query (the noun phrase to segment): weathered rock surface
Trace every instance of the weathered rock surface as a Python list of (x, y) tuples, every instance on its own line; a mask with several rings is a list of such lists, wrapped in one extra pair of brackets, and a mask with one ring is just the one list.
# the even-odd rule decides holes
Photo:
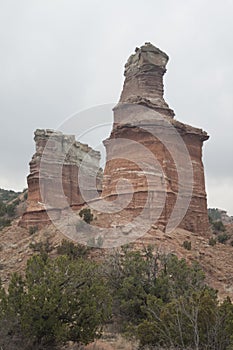
[[(121, 211), (121, 218), (131, 220), (144, 212), (151, 221), (155, 217), (158, 224), (174, 226), (178, 226), (193, 232), (206, 233), (209, 227), (207, 211), (204, 172), (202, 160), (202, 143), (209, 138), (206, 132), (175, 120), (173, 111), (168, 107), (163, 97), (163, 75), (166, 71), (167, 55), (149, 43), (138, 49), (129, 59), (125, 67), (125, 81), (119, 104), (114, 109), (114, 124), (110, 137), (104, 141), (107, 157), (107, 161), (104, 173), (102, 197), (107, 200), (115, 201), (118, 195), (122, 198), (132, 194), (132, 201)], [(119, 185), (122, 178), (129, 182)]]
[(166, 71), (166, 65), (169, 58), (166, 53), (149, 43), (147, 43), (140, 48), (136, 48), (136, 53), (130, 56), (125, 66), (125, 80), (123, 90), (120, 98), (120, 102), (125, 103), (140, 103), (160, 111), (167, 115), (174, 117), (174, 112), (169, 107), (167, 103), (164, 101), (163, 94), (164, 90), (163, 85), (163, 76)]
[[(105, 167), (101, 198), (99, 202), (99, 208), (107, 208), (101, 211), (101, 220), (105, 226), (118, 227), (134, 221), (133, 227), (137, 238), (137, 227), (145, 227), (146, 233), (152, 224), (162, 225), (168, 231), (178, 226), (193, 232), (206, 233), (209, 225), (208, 221), (202, 151), (203, 142), (208, 139), (207, 133), (199, 129), (182, 123), (174, 119), (174, 113), (164, 100), (163, 76), (166, 71), (168, 56), (150, 43), (146, 43), (130, 57), (125, 67), (125, 80), (123, 90), (118, 104), (114, 109), (114, 123), (111, 135), (104, 143), (106, 148), (107, 162)], [(30, 174), (28, 178), (28, 208), (20, 223), (23, 226), (42, 226), (53, 220), (59, 220), (64, 209), (70, 207), (78, 210), (87, 202), (97, 198), (101, 190), (101, 182), (102, 178), (99, 168), (100, 154), (89, 147), (76, 141), (74, 137), (49, 130), (37, 130), (35, 134), (36, 152), (30, 163)], [(80, 167), (84, 170), (85, 176), (79, 177)], [(110, 203), (111, 211), (106, 207), (106, 201)], [(98, 216), (98, 202), (96, 215)], [(81, 187), (85, 192), (80, 192)]]
[(74, 135), (65, 135), (60, 132), (56, 132), (51, 130), (35, 130), (36, 153), (34, 154), (30, 163), (30, 173), (27, 178), (28, 186), (28, 205), (27, 210), (24, 214), (20, 223), (21, 227), (36, 226), (41, 227), (53, 220), (59, 220), (62, 210), (67, 207), (75, 207), (80, 208), (85, 202), (79, 187), (79, 170), (81, 165), (84, 171), (86, 176), (82, 178), (82, 186), (84, 190), (88, 192), (88, 198), (96, 197), (96, 188), (90, 185), (92, 176), (96, 178), (97, 190), (101, 192), (102, 173), (99, 167), (100, 153), (90, 148), (89, 146), (76, 141)]

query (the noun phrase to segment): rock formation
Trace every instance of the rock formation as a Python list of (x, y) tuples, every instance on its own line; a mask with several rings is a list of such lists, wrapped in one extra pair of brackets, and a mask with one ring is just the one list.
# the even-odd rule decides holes
[[(104, 175), (102, 197), (110, 201), (115, 201), (118, 195), (122, 197), (132, 194), (132, 199), (120, 215), (131, 220), (146, 210), (148, 217), (155, 215), (157, 223), (165, 226), (169, 225), (169, 229), (177, 225), (193, 232), (206, 233), (208, 229), (208, 221), (204, 173), (202, 159), (202, 142), (208, 139), (207, 133), (201, 130), (174, 120), (174, 113), (163, 99), (163, 76), (166, 71), (168, 56), (150, 43), (146, 43), (131, 56), (125, 66), (125, 80), (123, 90), (118, 104), (114, 109), (114, 124), (110, 137), (103, 142), (106, 148), (107, 160)], [(127, 183), (119, 188), (120, 179), (128, 179)]]
[[(86, 183), (81, 184), (88, 192), (88, 198), (96, 197), (96, 188), (90, 187), (88, 181), (92, 176), (96, 177), (97, 190), (101, 192), (102, 173), (99, 167), (100, 153), (90, 148), (89, 146), (76, 141), (74, 135), (65, 135), (60, 132), (56, 132), (51, 130), (35, 130), (36, 153), (34, 154), (30, 163), (30, 173), (27, 178), (28, 186), (28, 207), (20, 222), (20, 226), (25, 227), (36, 226), (41, 227), (50, 222), (52, 217), (54, 220), (59, 219), (63, 209), (68, 206), (78, 209), (85, 203), (79, 188), (79, 169), (81, 162), (87, 175), (85, 178)], [(50, 215), (47, 215), (48, 210)]]
[[(131, 56), (125, 66), (125, 80), (123, 90), (118, 104), (114, 109), (114, 123), (110, 137), (104, 141), (107, 157), (103, 180), (99, 167), (100, 154), (89, 147), (76, 141), (74, 136), (68, 136), (61, 133), (48, 130), (39, 130), (35, 131), (36, 152), (30, 163), (30, 174), (28, 178), (28, 208), (19, 224), (26, 227), (35, 225), (42, 226), (50, 221), (59, 219), (63, 210), (69, 207), (78, 210), (85, 204), (94, 199), (97, 218), (97, 226), (104, 222), (105, 227), (119, 228), (129, 223), (137, 224), (124, 229), (123, 235), (133, 228), (135, 233), (144, 227), (146, 233), (153, 223), (161, 226), (168, 231), (172, 231), (177, 226), (193, 232), (205, 234), (208, 230), (208, 220), (202, 152), (203, 142), (209, 138), (206, 132), (180, 122), (174, 119), (174, 114), (164, 99), (163, 76), (166, 71), (168, 56), (150, 43), (146, 43)], [(85, 170), (81, 184), (79, 176), (81, 163)], [(80, 192), (80, 188), (84, 189), (85, 196)], [(97, 198), (102, 191), (101, 198)], [(103, 210), (99, 208), (108, 208)]]

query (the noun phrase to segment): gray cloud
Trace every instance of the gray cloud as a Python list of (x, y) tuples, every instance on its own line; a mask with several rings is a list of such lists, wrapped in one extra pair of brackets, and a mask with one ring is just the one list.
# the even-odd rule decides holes
[(204, 160), (207, 177), (209, 206), (221, 206), (233, 214), (232, 188), (233, 182), (233, 165), (232, 161), (233, 145), (232, 131), (233, 127), (232, 113), (233, 109), (232, 87), (233, 83), (233, 42), (232, 38), (233, 26), (232, 16), (233, 4), (231, 0), (223, 2), (200, 0), (183, 0), (171, 1), (148, 0), (144, 2), (134, 0), (111, 2), (106, 0), (100, 1), (59, 0), (55, 1), (35, 0), (9, 0), (0, 2), (0, 68), (1, 72), (0, 91), (1, 146), (0, 151), (1, 162), (0, 187), (20, 189), (26, 186), (25, 178), (28, 171), (28, 163), (34, 151), (33, 132), (36, 128), (56, 128), (69, 116), (77, 111), (106, 103), (114, 103), (118, 100), (123, 82), (123, 66), (135, 47), (148, 40), (169, 54), (170, 60), (165, 80), (166, 99), (175, 111), (177, 119), (208, 131), (211, 137), (206, 143), (204, 150)]

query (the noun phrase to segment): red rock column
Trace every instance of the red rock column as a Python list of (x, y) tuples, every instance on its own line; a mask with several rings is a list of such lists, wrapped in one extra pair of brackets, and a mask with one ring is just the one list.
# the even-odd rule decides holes
[[(116, 191), (117, 183), (121, 178), (125, 178), (132, 184), (134, 192), (132, 200), (120, 215), (130, 220), (141, 212), (148, 198), (148, 189), (145, 175), (150, 170), (155, 186), (149, 196), (157, 195), (158, 200), (148, 209), (152, 212), (159, 209), (163, 200), (160, 194), (159, 183), (166, 193), (166, 200), (161, 214), (157, 222), (166, 226), (175, 206), (180, 188), (186, 185), (178, 182), (178, 171), (172, 154), (161, 140), (165, 138), (170, 146), (170, 150), (174, 150), (178, 158), (182, 158), (182, 148), (177, 139), (169, 135), (172, 128), (181, 138), (190, 160), (189, 165), (193, 171), (193, 185), (190, 204), (186, 207), (187, 212), (183, 219), (179, 222), (179, 226), (193, 232), (206, 233), (208, 229), (208, 220), (204, 173), (202, 158), (202, 146), (204, 141), (208, 139), (206, 132), (188, 125), (181, 123), (174, 119), (174, 113), (163, 99), (163, 76), (166, 71), (166, 66), (168, 59), (167, 55), (149, 43), (138, 49), (136, 49), (136, 53), (130, 57), (125, 67), (125, 81), (119, 104), (114, 108), (114, 124), (110, 137), (104, 141), (107, 157), (107, 163), (104, 171), (103, 188), (103, 197), (108, 200), (115, 200), (117, 195)], [(126, 139), (134, 141), (152, 153), (158, 162), (161, 169), (147, 160), (147, 169), (140, 169), (137, 164), (139, 160), (143, 162), (143, 154), (139, 154), (136, 148), (132, 144), (123, 151), (120, 139)], [(119, 140), (118, 146), (112, 144), (112, 140)], [(148, 127), (156, 132), (149, 133)], [(186, 164), (181, 164), (185, 171)], [(161, 120), (167, 121), (163, 126)], [(157, 133), (161, 138), (152, 135)]]

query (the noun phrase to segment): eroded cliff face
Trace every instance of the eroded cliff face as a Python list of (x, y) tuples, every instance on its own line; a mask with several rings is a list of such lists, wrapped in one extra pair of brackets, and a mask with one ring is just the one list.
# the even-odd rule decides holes
[(99, 167), (100, 153), (90, 148), (89, 146), (76, 141), (74, 135), (65, 135), (60, 132), (56, 132), (52, 130), (35, 130), (35, 139), (36, 151), (30, 163), (30, 173), (27, 178), (28, 186), (28, 207), (20, 222), (20, 226), (25, 227), (35, 226), (42, 227), (50, 222), (51, 218), (56, 221), (61, 217), (62, 210), (69, 206), (76, 209), (80, 209), (85, 202), (80, 192), (79, 183), (79, 170), (81, 163), (87, 175), (82, 182), (82, 186), (88, 193), (89, 198), (96, 197), (96, 188), (89, 184), (91, 177), (96, 177), (97, 190), (101, 193), (102, 172)]
[[(104, 171), (103, 190), (102, 196), (108, 200), (115, 201), (118, 195), (122, 197), (131, 194), (133, 199), (121, 213), (121, 217), (131, 220), (139, 215), (143, 210), (147, 212), (147, 218), (156, 217), (157, 224), (170, 228), (178, 226), (193, 232), (207, 233), (209, 225), (208, 220), (205, 186), (204, 170), (202, 160), (202, 146), (204, 141), (208, 139), (207, 133), (201, 130), (174, 120), (174, 113), (163, 99), (163, 75), (166, 71), (167, 55), (149, 43), (138, 49), (129, 59), (125, 67), (125, 81), (119, 104), (114, 108), (114, 124), (110, 137), (104, 141), (107, 155), (107, 163)], [(123, 178), (129, 182), (119, 189), (118, 183)]]
[[(49, 130), (39, 130), (35, 131), (36, 152), (30, 163), (30, 174), (28, 178), (28, 208), (21, 221), (21, 226), (43, 226), (52, 220), (59, 220), (64, 209), (69, 207), (78, 210), (90, 201), (95, 200), (96, 226), (118, 228), (133, 223), (127, 230), (134, 230), (136, 238), (138, 231), (147, 232), (154, 223), (168, 232), (178, 227), (194, 232), (204, 234), (208, 232), (208, 220), (204, 172), (202, 160), (202, 150), (203, 142), (208, 139), (208, 134), (200, 129), (181, 123), (174, 118), (174, 113), (165, 101), (164, 96), (163, 76), (166, 71), (168, 56), (150, 43), (146, 43), (131, 56), (125, 66), (125, 80), (119, 103), (114, 109), (114, 123), (110, 137), (103, 142), (106, 148), (106, 163), (103, 180), (99, 166), (100, 154), (89, 147), (76, 141), (74, 137)], [(84, 168), (84, 175), (81, 182), (79, 177), (80, 167)], [(80, 191), (80, 188), (84, 189), (85, 199)], [(119, 235), (117, 230), (114, 234)], [(96, 180), (92, 181), (96, 175)]]

